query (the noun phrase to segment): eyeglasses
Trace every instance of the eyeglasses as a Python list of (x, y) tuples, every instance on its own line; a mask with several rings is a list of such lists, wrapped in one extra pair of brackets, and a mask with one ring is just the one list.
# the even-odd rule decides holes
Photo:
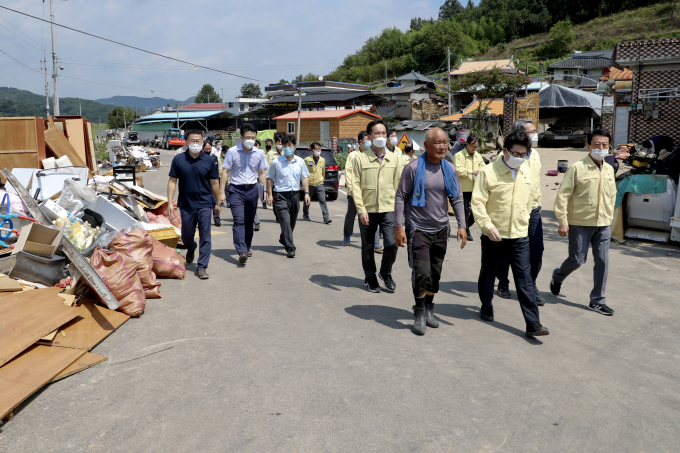
[(529, 152), (525, 153), (521, 153), (513, 152), (508, 150), (508, 152), (511, 156), (521, 158), (526, 158), (526, 157), (528, 153)]
[(202, 144), (203, 142), (203, 140), (187, 140), (188, 144)]

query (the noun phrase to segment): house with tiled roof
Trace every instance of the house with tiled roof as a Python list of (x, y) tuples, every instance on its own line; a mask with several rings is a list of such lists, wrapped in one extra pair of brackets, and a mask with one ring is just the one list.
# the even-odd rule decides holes
[(553, 83), (570, 88), (579, 88), (586, 91), (595, 91), (600, 77), (604, 76), (604, 71), (612, 65), (612, 58), (613, 50), (599, 50), (597, 51), (574, 51), (574, 53), (570, 58), (556, 62), (548, 66), (548, 71), (554, 74)]

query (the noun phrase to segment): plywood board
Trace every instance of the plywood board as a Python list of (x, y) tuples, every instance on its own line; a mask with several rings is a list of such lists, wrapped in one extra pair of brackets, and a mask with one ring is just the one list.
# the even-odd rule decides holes
[(23, 289), (22, 285), (17, 281), (13, 279), (5, 277), (6, 278), (0, 278), (0, 292), (4, 292), (8, 291), (13, 292), (18, 291), (22, 291)]
[(113, 332), (129, 319), (129, 316), (119, 312), (105, 308), (88, 301), (77, 308), (79, 317), (58, 329), (56, 336), (51, 342), (40, 341), (41, 344), (48, 344), (55, 346), (90, 350)]
[(69, 366), (53, 378), (51, 382), (54, 382), (77, 373), (84, 370), (94, 366), (109, 359), (103, 356), (87, 352), (79, 358)]
[(0, 419), (4, 418), (34, 393), (48, 383), (57, 375), (76, 361), (84, 354), (82, 350), (59, 348), (38, 345), (34, 345), (5, 365), (0, 368)]
[(57, 157), (68, 156), (73, 165), (77, 167), (87, 167), (86, 163), (81, 158), (79, 154), (73, 147), (69, 141), (64, 135), (54, 124), (52, 117), (48, 117), (50, 126), (44, 133), (45, 141), (46, 145)]
[(77, 308), (65, 306), (57, 295), (61, 288), (54, 288), (39, 289), (17, 293), (7, 293), (0, 296), (0, 318), (2, 325), (0, 329), (0, 367), (1, 367), (47, 334), (74, 319), (80, 313)]
[[(58, 296), (63, 299), (63, 304), (67, 306), (73, 306), (75, 302), (75, 296), (69, 294), (59, 293)], [(54, 339), (59, 329), (55, 329), (55, 330), (41, 339), (42, 340), (50, 342)]]
[(83, 162), (87, 161), (86, 152), (86, 141), (84, 125), (82, 118), (69, 118), (65, 119), (69, 135), (68, 140)]
[(92, 129), (92, 122), (86, 119), (84, 121), (86, 140), (87, 150), (89, 158), (88, 161), (90, 165), (90, 170), (95, 171), (97, 170), (96, 150), (94, 142), (94, 135)]

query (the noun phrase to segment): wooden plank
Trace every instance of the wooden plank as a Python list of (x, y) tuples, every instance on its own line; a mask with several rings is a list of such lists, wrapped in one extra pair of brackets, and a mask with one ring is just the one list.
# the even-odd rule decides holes
[(22, 291), (23, 289), (22, 285), (17, 281), (13, 279), (9, 278), (0, 278), (0, 292), (4, 292), (9, 291), (13, 292), (18, 291)]
[[(60, 293), (56, 295), (63, 299), (63, 304), (67, 306), (73, 306), (75, 302), (75, 296), (68, 294)], [(47, 335), (41, 338), (41, 340), (51, 342), (55, 337), (59, 329), (55, 329), (54, 331)]]
[(85, 118), (84, 123), (86, 139), (86, 143), (88, 155), (89, 168), (93, 172), (97, 170), (96, 150), (94, 140), (94, 135), (92, 129), (92, 122), (86, 119)]
[(82, 160), (77, 152), (65, 136), (54, 124), (54, 119), (50, 116), (48, 119), (50, 126), (44, 133), (45, 141), (46, 145), (57, 157), (68, 156), (75, 167), (87, 167), (86, 163)]
[(69, 133), (68, 141), (76, 152), (82, 162), (86, 162), (87, 158), (86, 141), (84, 126), (82, 118), (65, 118), (65, 120)]
[(79, 317), (58, 329), (56, 337), (50, 343), (42, 340), (38, 343), (69, 348), (83, 349), (90, 350), (113, 332), (130, 318), (125, 314), (96, 305), (89, 301), (85, 301), (81, 306), (77, 308)]
[(2, 324), (0, 330), (0, 367), (25, 350), (44, 336), (78, 316), (79, 310), (72, 307), (65, 306), (57, 295), (61, 288), (51, 287), (53, 288), (39, 289), (17, 293), (5, 293), (0, 298), (0, 319)]
[(17, 357), (0, 368), (0, 419), (3, 419), (34, 393), (48, 383), (57, 375), (84, 354), (82, 350), (59, 348), (38, 345), (34, 345)]
[(87, 352), (86, 353), (57, 375), (50, 382), (54, 382), (72, 375), (89, 368), (94, 366), (109, 359), (103, 356)]

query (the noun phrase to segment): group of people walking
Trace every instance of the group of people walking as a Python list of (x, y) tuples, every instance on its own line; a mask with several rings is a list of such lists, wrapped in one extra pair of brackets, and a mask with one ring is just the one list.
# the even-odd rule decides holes
[[(509, 299), (509, 269), (512, 273), (528, 337), (549, 335), (548, 329), (540, 323), (539, 306), (546, 304), (535, 283), (541, 269), (544, 246), (541, 214), (540, 157), (536, 149), (537, 133), (533, 120), (517, 120), (504, 143), (504, 149), (488, 165), (479, 152), (480, 138), (469, 135), (466, 147), (451, 157), (448, 135), (440, 128), (428, 130), (424, 144), (425, 152), (417, 159), (412, 148), (397, 148), (396, 132), (389, 130), (381, 119), (375, 119), (358, 136), (359, 149), (350, 152), (346, 162), (347, 209), (342, 242), (348, 246), (358, 215), (364, 283), (369, 292), (396, 292), (392, 271), (399, 247), (406, 247), (414, 299), (414, 332), (419, 335), (440, 325), (434, 315), (434, 298), (438, 290), (451, 230), (449, 216), (452, 212), (457, 222), (456, 238), (462, 248), (473, 239), (470, 228), (476, 222), (481, 230), (481, 266), (478, 281), (481, 320), (494, 322), (493, 296), (496, 278), (498, 283), (495, 295)], [(241, 127), (241, 143), (214, 157), (203, 150), (200, 130), (187, 132), (188, 149), (172, 160), (167, 199), (172, 200), (179, 180), (178, 206), (182, 216), (182, 240), (187, 248), (187, 262), (192, 263), (197, 246), (193, 237), (198, 226), (200, 254), (197, 265), (198, 278), (208, 278), (206, 270), (210, 253), (210, 220), (228, 200), (233, 218), (233, 242), (242, 265), (253, 255), (251, 249), (257, 205), (261, 201), (272, 207), (281, 231), (279, 241), (291, 259), (297, 251), (292, 237), (299, 211), (301, 187), (304, 193), (303, 219), (308, 220), (311, 194), (318, 197), (325, 225), (331, 223), (324, 195), (325, 162), (318, 142), (311, 144), (312, 154), (304, 160), (295, 154), (296, 136), (280, 134), (266, 142), (267, 155), (256, 145), (257, 130), (247, 123)], [(595, 262), (594, 284), (588, 308), (606, 316), (614, 313), (605, 300), (609, 239), (616, 192), (613, 168), (603, 160), (610, 150), (611, 136), (607, 130), (597, 129), (588, 134), (588, 156), (568, 169), (554, 201), (560, 236), (569, 238), (568, 258), (553, 272), (549, 290), (557, 296), (566, 277), (584, 264), (591, 245)], [(374, 254), (382, 253), (379, 269)], [(258, 185), (267, 188), (258, 193)]]

